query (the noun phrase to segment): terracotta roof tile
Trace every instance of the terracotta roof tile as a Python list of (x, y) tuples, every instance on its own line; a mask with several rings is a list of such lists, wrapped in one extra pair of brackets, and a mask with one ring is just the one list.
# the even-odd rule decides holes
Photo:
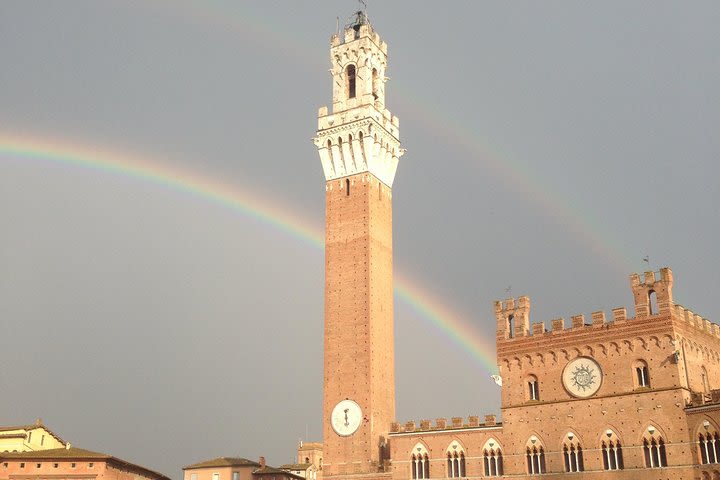
[(62, 448), (23, 452), (4, 452), (0, 453), (0, 460), (11, 459), (38, 460), (68, 460), (72, 459), (79, 460), (104, 460), (110, 465), (141, 472), (145, 475), (158, 480), (171, 480), (166, 476), (146, 468), (106, 454), (74, 447), (69, 448)]
[(302, 463), (298, 464), (289, 464), (281, 465), (280, 467), (281, 469), (300, 470), (305, 470), (312, 466), (312, 464), (310, 463)]
[(305, 478), (303, 477), (281, 469), (268, 466), (263, 467), (265, 468), (259, 468), (253, 471), (253, 475), (281, 474), (296, 479), (305, 480)]
[(220, 467), (247, 466), (259, 467), (259, 463), (244, 458), (236, 457), (219, 457), (214, 459), (204, 461), (183, 467), (183, 470), (199, 468)]

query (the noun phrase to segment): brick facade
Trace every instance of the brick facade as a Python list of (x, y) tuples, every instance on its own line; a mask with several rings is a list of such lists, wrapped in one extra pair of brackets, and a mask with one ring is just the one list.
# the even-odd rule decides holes
[[(720, 335), (716, 326), (673, 302), (672, 293), (673, 273), (665, 267), (658, 274), (630, 275), (630, 285), (635, 297), (636, 316), (628, 319), (625, 308), (614, 309), (612, 318), (607, 318), (603, 312), (594, 312), (588, 322), (582, 315), (574, 316), (568, 326), (563, 319), (552, 320), (549, 331), (542, 323), (530, 324), (530, 300), (527, 296), (495, 303), (498, 369), (502, 378), (502, 425), (474, 424), (473, 418), (449, 423), (440, 418), (433, 426), (425, 420), (418, 429), (414, 422), (394, 425), (390, 437), (394, 479), (419, 478), (412, 470), (412, 455), (419, 444), (428, 452), (430, 478), (449, 477), (447, 453), (452, 442), (458, 442), (464, 453), (466, 478), (491, 476), (486, 464), (502, 455), (501, 474), (516, 478), (532, 478), (531, 472), (540, 468), (544, 478), (565, 478), (579, 470), (584, 477), (603, 479), (720, 479), (720, 439), (714, 443), (720, 422)], [(592, 371), (599, 388), (587, 398), (578, 397), (572, 385), (562, 381), (566, 366), (578, 358), (593, 371), (593, 361), (602, 373)], [(542, 452), (542, 468), (532, 460)], [(495, 445), (494, 453), (488, 444), (491, 440)], [(618, 444), (620, 455), (615, 457)]]
[[(497, 363), (500, 375), (502, 423), (493, 416), (394, 422), (394, 386), (391, 189), (400, 155), (398, 120), (384, 107), (384, 77), (388, 47), (373, 30), (363, 12), (358, 12), (356, 22), (332, 38), (330, 53), (333, 82), (333, 112), (320, 108), (316, 141), (326, 180), (326, 259), (323, 425), (322, 459), (313, 449), (323, 479), (380, 478), (400, 480), (459, 477), (555, 478), (720, 480), (720, 327), (673, 302), (673, 275), (669, 268), (630, 277), (636, 315), (629, 319), (626, 308), (571, 317), (569, 324), (558, 318), (549, 324), (531, 323), (529, 297), (495, 302)], [(333, 425), (331, 415), (338, 402), (350, 399), (363, 411), (359, 426), (340, 433)], [(345, 426), (351, 422), (345, 409)]]
[(166, 476), (148, 469), (125, 461), (109, 455), (68, 446), (61, 448), (33, 451), (0, 453), (0, 480), (60, 479), (74, 480), (170, 480)]

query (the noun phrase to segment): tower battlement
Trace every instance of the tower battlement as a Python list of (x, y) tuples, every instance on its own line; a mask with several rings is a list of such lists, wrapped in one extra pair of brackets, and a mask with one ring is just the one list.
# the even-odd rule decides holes
[(527, 336), (530, 330), (530, 322), (529, 318), (530, 310), (530, 298), (527, 296), (521, 296), (517, 298), (509, 298), (504, 301), (496, 301), (494, 307), (497, 323), (497, 333), (498, 339), (508, 339)]
[(341, 34), (333, 34), (331, 37), (331, 47), (335, 47), (360, 39), (367, 38), (375, 44), (383, 53), (387, 54), (387, 44), (383, 41), (378, 33), (374, 29), (363, 12), (357, 12), (355, 21), (352, 25), (346, 26)]
[(385, 89), (387, 62), (387, 45), (373, 29), (364, 12), (360, 11), (353, 16), (353, 21), (339, 34), (333, 35), (330, 44), (330, 55), (332, 83), (332, 112), (325, 106), (318, 109), (318, 130), (314, 142), (318, 149), (326, 181), (367, 172), (371, 173), (387, 186), (392, 187), (399, 160), (405, 151), (400, 147), (399, 132), (399, 119), (385, 107)]
[(428, 419), (422, 419), (418, 425), (413, 419), (404, 423), (396, 422), (392, 422), (389, 434), (415, 433), (437, 431), (465, 430), (470, 429), (499, 429), (502, 425), (497, 422), (497, 418), (495, 414), (485, 414), (483, 423), (480, 416), (475, 415), (471, 415), (466, 418), (460, 417), (452, 417), (449, 422), (447, 418), (437, 418), (434, 423)]
[(550, 330), (543, 321), (534, 322), (529, 318), (530, 302), (529, 297), (510, 298), (504, 301), (495, 301), (494, 308), (497, 321), (498, 357), (506, 351), (502, 344), (508, 342), (515, 344), (530, 336), (535, 339), (546, 338), (554, 342), (561, 341), (564, 334), (571, 342), (577, 335), (602, 329), (613, 329), (628, 323), (628, 328), (623, 327), (623, 331), (633, 330), (633, 321), (655, 318), (663, 318), (668, 325), (689, 325), (696, 331), (703, 332), (715, 338), (720, 338), (720, 326), (684, 307), (674, 303), (672, 295), (673, 276), (670, 268), (663, 268), (658, 272), (644, 272), (643, 276), (637, 273), (630, 274), (630, 284), (635, 302), (635, 317), (628, 317), (627, 307), (613, 308), (609, 316), (602, 310), (592, 312), (588, 320), (584, 314), (571, 315), (569, 325), (564, 318), (560, 317), (550, 320)]
[[(636, 317), (641, 318), (659, 313), (667, 313), (672, 308), (673, 302), (672, 291), (673, 281), (673, 277), (671, 269), (666, 267), (659, 270), (659, 278), (656, 278), (655, 272), (649, 271), (644, 273), (644, 277), (641, 281), (640, 275), (636, 273), (630, 274), (630, 280), (635, 302)], [(653, 294), (655, 296), (657, 304), (658, 312), (652, 311), (652, 306)]]

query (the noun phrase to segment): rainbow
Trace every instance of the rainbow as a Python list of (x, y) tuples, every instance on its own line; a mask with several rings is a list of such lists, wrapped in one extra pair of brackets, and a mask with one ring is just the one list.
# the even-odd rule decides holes
[[(470, 163), (471, 167), (484, 174), (491, 173), (505, 185), (526, 199), (527, 203), (546, 217), (562, 224), (566, 231), (595, 255), (604, 259), (605, 264), (624, 276), (629, 272), (642, 270), (644, 266), (639, 253), (623, 251), (620, 243), (608, 233), (598, 221), (581, 212), (573, 202), (563, 197), (559, 189), (524, 162), (515, 159), (505, 152), (500, 152), (476, 132), (470, 130), (467, 125), (457, 120), (455, 115), (445, 112), (442, 105), (431, 105), (424, 94), (407, 91), (393, 91), (393, 97), (404, 112), (410, 113), (413, 120), (435, 138), (443, 140), (445, 145), (459, 153), (455, 158)], [(197, 25), (207, 25), (240, 35), (245, 39), (284, 53), (287, 58), (296, 60), (297, 65), (311, 73), (323, 71), (327, 68), (325, 57), (307, 54), (309, 50), (301, 42), (275, 27), (267, 19), (259, 18), (249, 9), (238, 4), (215, 0), (201, 3), (182, 1), (174, 1), (171, 8), (155, 9), (156, 15), (177, 15)], [(242, 15), (234, 8), (242, 8)]]
[[(227, 183), (173, 166), (168, 163), (149, 159), (143, 156), (102, 149), (87, 145), (70, 144), (59, 141), (19, 135), (0, 135), (0, 165), (14, 161), (43, 162), (75, 168), (88, 169), (110, 175), (120, 175), (189, 195), (205, 202), (234, 211), (278, 230), (316, 249), (325, 248), (321, 229), (314, 228), (287, 207), (274, 204), (271, 200), (250, 192), (241, 192)], [(440, 330), (474, 359), (490, 374), (497, 371), (494, 346), (483, 337), (441, 300), (437, 299), (417, 282), (395, 273), (395, 297), (406, 304), (424, 320)]]

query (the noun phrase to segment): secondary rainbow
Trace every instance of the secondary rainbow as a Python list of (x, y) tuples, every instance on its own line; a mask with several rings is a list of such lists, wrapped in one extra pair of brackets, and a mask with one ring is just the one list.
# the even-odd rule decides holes
[[(256, 193), (242, 192), (226, 183), (143, 156), (123, 153), (86, 145), (71, 144), (59, 141), (16, 135), (6, 136), (0, 135), (0, 158), (3, 162), (26, 161), (89, 169), (113, 175), (121, 175), (186, 194), (218, 206), (227, 208), (277, 229), (301, 241), (312, 248), (323, 249), (324, 245), (322, 232), (284, 206), (276, 205), (270, 200)], [(478, 362), (489, 373), (496, 373), (494, 347), (444, 302), (436, 298), (418, 282), (406, 278), (400, 273), (395, 274), (395, 297), (409, 306), (425, 321), (437, 328)]]
[[(538, 171), (534, 171), (530, 166), (495, 148), (491, 144), (443, 109), (443, 105), (431, 105), (426, 95), (407, 91), (396, 91), (398, 104), (405, 111), (435, 138), (442, 140), (447, 147), (456, 152), (458, 161), (470, 162), (474, 169), (482, 168), (482, 174), (490, 173), (527, 200), (528, 204), (555, 222), (560, 221), (568, 233), (584, 245), (592, 254), (604, 258), (604, 263), (623, 275), (642, 268), (641, 255), (623, 250), (612, 234), (597, 221), (581, 211)], [(222, 1), (208, 1), (201, 4), (182, 1), (173, 3), (173, 9), (155, 10), (157, 15), (179, 15), (197, 25), (210, 25), (241, 35), (246, 39), (282, 52), (290, 59), (297, 59), (297, 66), (313, 74), (326, 68), (321, 57), (309, 54), (300, 42), (264, 19), (253, 14), (252, 9)]]

